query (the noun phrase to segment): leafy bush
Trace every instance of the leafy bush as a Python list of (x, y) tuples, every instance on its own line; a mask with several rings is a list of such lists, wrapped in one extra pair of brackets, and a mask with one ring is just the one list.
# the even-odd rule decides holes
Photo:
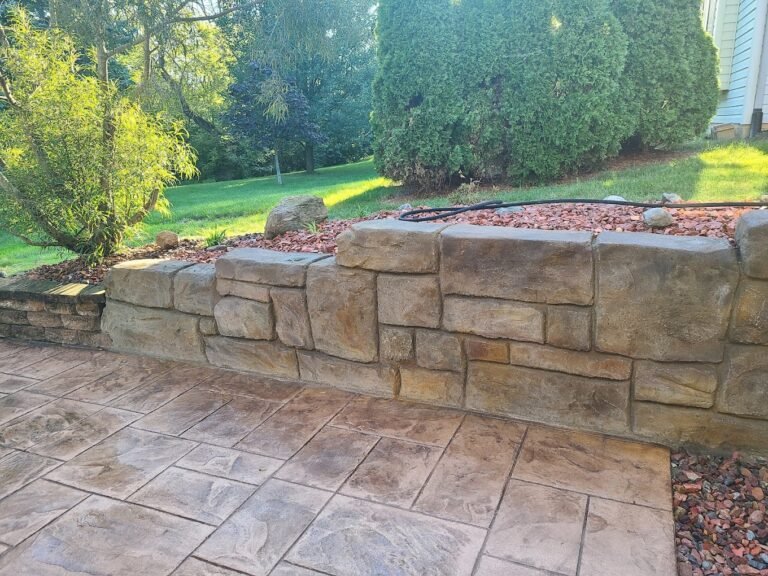
[(644, 147), (672, 147), (700, 135), (707, 127), (718, 106), (718, 64), (716, 48), (701, 26), (700, 0), (612, 0), (613, 9), (630, 38), (626, 69), (622, 77), (622, 92), (628, 112), (637, 122), (633, 135), (635, 142)]
[[(373, 123), (377, 166), (384, 175), (420, 189), (439, 189), (454, 178), (492, 180), (501, 179), (519, 182), (550, 180), (568, 173), (591, 168), (619, 152), (622, 144), (634, 133), (642, 133), (649, 145), (666, 145), (699, 133), (714, 111), (712, 45), (702, 31), (694, 0), (672, 0), (676, 8), (652, 10), (641, 26), (650, 28), (655, 20), (667, 18), (666, 12), (684, 8), (657, 37), (654, 50), (670, 49), (670, 68), (685, 69), (687, 74), (660, 72), (654, 79), (641, 74), (659, 67), (659, 59), (644, 46), (644, 31), (638, 33), (628, 7), (622, 8), (629, 37), (614, 12), (623, 2), (641, 12), (646, 0), (431, 0), (414, 4), (404, 0), (381, 0), (379, 9), (378, 40), (379, 71), (374, 83)], [(647, 93), (634, 101), (638, 83), (649, 83)], [(664, 122), (649, 122), (658, 111)], [(685, 105), (681, 97), (684, 92), (691, 102)], [(666, 0), (653, 0), (652, 4), (666, 5)], [(703, 92), (692, 98), (691, 89)], [(642, 64), (632, 61), (645, 58)]]
[(62, 247), (97, 259), (118, 249), (126, 235), (153, 210), (166, 208), (163, 189), (180, 175), (194, 174), (194, 159), (179, 125), (166, 125), (158, 118), (144, 114), (139, 107), (120, 97), (113, 84), (99, 82), (94, 74), (78, 65), (81, 59), (71, 40), (60, 32), (34, 30), (26, 16), (18, 11), (8, 31), (7, 44), (0, 42), (0, 77), (7, 108), (0, 115), (0, 223), (4, 229), (33, 245)]

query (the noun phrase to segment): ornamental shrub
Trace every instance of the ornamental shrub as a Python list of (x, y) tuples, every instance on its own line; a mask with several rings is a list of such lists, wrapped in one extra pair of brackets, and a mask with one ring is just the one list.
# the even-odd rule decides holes
[(621, 22), (630, 39), (625, 72), (622, 77), (622, 92), (628, 112), (637, 122), (633, 134), (633, 141), (643, 147), (668, 148), (699, 136), (707, 127), (718, 106), (718, 65), (717, 52), (711, 39), (701, 27), (700, 0), (612, 0), (613, 11)]
[[(374, 84), (373, 123), (377, 166), (384, 175), (421, 189), (437, 189), (458, 175), (470, 179), (501, 179), (518, 183), (549, 180), (577, 171), (591, 168), (616, 153), (633, 134), (642, 134), (647, 146), (670, 145), (700, 133), (713, 113), (717, 95), (711, 88), (716, 79), (711, 43), (701, 29), (698, 12), (691, 11), (697, 0), (671, 0), (678, 7), (685, 5), (684, 14), (671, 17), (659, 8), (640, 24), (652, 28), (654, 20), (665, 19), (678, 23), (664, 33), (655, 43), (656, 50), (668, 50), (679, 62), (668, 66), (687, 69), (686, 73), (659, 71), (654, 79), (646, 75), (659, 68), (660, 57), (645, 47), (644, 32), (633, 28), (630, 8), (642, 14), (645, 2), (664, 7), (668, 0), (430, 0), (415, 3), (404, 0), (380, 0), (378, 36), (379, 71)], [(676, 96), (687, 91), (688, 103)], [(623, 27), (617, 13), (626, 19)]]

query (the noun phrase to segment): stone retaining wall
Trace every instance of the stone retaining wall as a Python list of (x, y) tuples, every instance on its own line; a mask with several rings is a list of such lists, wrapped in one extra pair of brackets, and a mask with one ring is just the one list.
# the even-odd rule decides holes
[(62, 285), (54, 282), (11, 279), (0, 280), (0, 337), (9, 337), (91, 347), (109, 347), (111, 343), (106, 336), (101, 333), (100, 326), (101, 317), (105, 302), (105, 293), (103, 287), (80, 284), (70, 284)]
[(748, 213), (738, 225), (738, 249), (725, 240), (630, 233), (553, 232), (459, 225), (413, 224), (387, 220), (361, 223), (338, 238), (338, 256), (280, 253), (257, 249), (236, 249), (212, 265), (149, 261), (118, 265), (108, 277), (103, 330), (111, 336), (115, 349), (185, 360), (380, 395), (656, 441), (670, 445), (695, 444), (717, 449), (768, 450), (768, 211)]

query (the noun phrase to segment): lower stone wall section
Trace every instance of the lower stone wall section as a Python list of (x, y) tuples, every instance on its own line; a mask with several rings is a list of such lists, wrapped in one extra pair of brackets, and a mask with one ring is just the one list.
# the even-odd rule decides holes
[(105, 302), (104, 290), (100, 287), (81, 284), (71, 284), (63, 285), (53, 282), (16, 279), (0, 279), (0, 337), (5, 337), (99, 348), (105, 348), (111, 345), (108, 337), (101, 332), (101, 317)]

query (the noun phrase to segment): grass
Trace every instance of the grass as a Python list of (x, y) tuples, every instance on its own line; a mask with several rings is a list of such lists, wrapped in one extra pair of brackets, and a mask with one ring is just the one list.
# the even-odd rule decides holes
[[(311, 194), (323, 197), (332, 218), (356, 218), (384, 209), (394, 209), (405, 202), (431, 206), (449, 205), (451, 201), (474, 202), (490, 199), (514, 200), (518, 201), (553, 198), (602, 198), (608, 195), (619, 195), (631, 200), (658, 200), (664, 192), (677, 193), (685, 199), (695, 201), (736, 201), (755, 200), (768, 193), (768, 139), (742, 143), (724, 144), (698, 143), (689, 149), (690, 155), (661, 162), (622, 169), (607, 170), (586, 178), (574, 178), (562, 184), (521, 188), (483, 188), (470, 194), (412, 198), (390, 181), (377, 175), (370, 160), (343, 166), (322, 169), (311, 175), (297, 173), (285, 175), (282, 188), (270, 177), (234, 181), (184, 185), (169, 189), (167, 194), (172, 206), (168, 218), (156, 213), (148, 217), (140, 232), (128, 243), (133, 246), (150, 243), (161, 230), (171, 230), (185, 237), (209, 238), (224, 229), (229, 236), (262, 231), (269, 211), (284, 196)], [(60, 251), (45, 251), (27, 246), (0, 231), (0, 269), (10, 273), (20, 272), (45, 263), (53, 263), (72, 256)]]

